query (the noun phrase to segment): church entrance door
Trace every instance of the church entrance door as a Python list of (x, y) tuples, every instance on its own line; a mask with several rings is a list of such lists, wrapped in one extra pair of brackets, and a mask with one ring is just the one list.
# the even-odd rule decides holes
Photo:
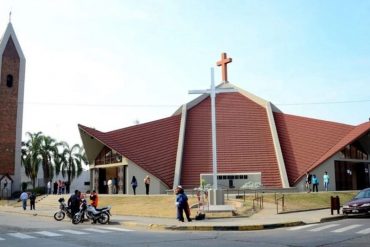
[(335, 161), (335, 170), (336, 186), (336, 190), (360, 190), (366, 188), (370, 186), (369, 167), (369, 163), (364, 162), (342, 161)]

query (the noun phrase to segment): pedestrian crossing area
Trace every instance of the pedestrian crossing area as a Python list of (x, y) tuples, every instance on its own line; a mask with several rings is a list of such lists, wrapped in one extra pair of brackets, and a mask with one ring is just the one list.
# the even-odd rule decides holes
[(286, 230), (291, 231), (297, 231), (318, 232), (322, 232), (324, 231), (334, 233), (343, 233), (348, 232), (358, 234), (369, 234), (370, 232), (370, 228), (366, 226), (360, 224), (356, 224), (346, 225), (346, 226), (336, 223), (330, 223), (325, 225), (321, 224), (310, 224), (287, 228)]
[[(0, 241), (7, 241), (5, 240), (18, 239), (31, 239), (43, 237), (58, 237), (75, 235), (79, 235), (98, 234), (98, 233), (105, 234), (115, 232), (129, 232), (134, 231), (134, 230), (117, 227), (99, 227), (95, 228), (84, 228), (76, 230), (72, 229), (64, 229), (49, 231), (39, 231), (23, 233), (19, 232), (15, 232), (0, 234)], [(0, 246), (1, 246), (1, 242), (0, 242)]]

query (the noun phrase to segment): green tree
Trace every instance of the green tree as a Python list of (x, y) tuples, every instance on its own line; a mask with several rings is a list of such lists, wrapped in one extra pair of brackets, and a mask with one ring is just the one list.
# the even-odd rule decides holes
[(39, 168), (42, 162), (42, 157), (40, 153), (42, 138), (43, 140), (42, 134), (41, 132), (33, 133), (27, 132), (26, 135), (28, 136), (29, 140), (26, 142), (22, 142), (21, 157), (21, 163), (24, 167), (26, 176), (30, 178), (32, 183), (33, 188), (35, 188), (35, 183), (36, 181)]
[(57, 141), (49, 136), (42, 136), (40, 151), (39, 151), (42, 157), (42, 167), (43, 169), (44, 183), (46, 187), (47, 182), (54, 177), (54, 157), (58, 155), (58, 146), (62, 144), (55, 142)]
[(69, 145), (65, 142), (62, 143), (63, 147), (62, 153), (61, 151), (58, 156), (56, 156), (54, 160), (56, 167), (56, 172), (57, 176), (61, 171), (63, 177), (67, 176), (67, 180), (70, 185), (73, 180), (73, 179), (81, 175), (81, 174), (83, 170), (82, 168), (83, 164), (87, 164), (87, 160), (84, 149), (78, 144), (73, 145), (70, 149)]

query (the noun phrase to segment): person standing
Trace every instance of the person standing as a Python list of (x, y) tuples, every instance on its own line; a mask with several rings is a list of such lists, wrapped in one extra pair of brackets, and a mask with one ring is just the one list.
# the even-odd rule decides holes
[(150, 182), (150, 178), (149, 175), (147, 175), (144, 180), (144, 182), (146, 190), (146, 195), (149, 195)]
[(97, 208), (98, 206), (98, 195), (94, 189), (92, 193), (90, 196), (90, 203), (93, 207)]
[(61, 195), (62, 193), (62, 181), (60, 180), (58, 180), (58, 195)]
[(8, 181), (5, 177), (5, 179), (3, 185), (3, 190), (7, 189)]
[(114, 178), (112, 180), (112, 192), (113, 194), (117, 194), (117, 180), (118, 179)]
[(135, 196), (136, 194), (136, 187), (138, 186), (136, 177), (134, 176), (133, 176), (131, 182), (132, 188), (133, 190)]
[(80, 192), (77, 190), (75, 190), (75, 192), (68, 200), (68, 205), (71, 209), (72, 218), (79, 210), (80, 203), (81, 201), (80, 196)]
[(108, 194), (112, 194), (113, 183), (111, 178), (110, 178), (107, 183), (108, 187)]
[(310, 193), (311, 191), (312, 175), (310, 173), (306, 172), (306, 176), (305, 185), (307, 192)]
[(47, 194), (51, 194), (51, 181), (49, 180), (47, 184)]
[(33, 191), (29, 197), (30, 201), (30, 210), (33, 210), (31, 209), (35, 210), (35, 204), (36, 196), (34, 192)]
[(20, 196), (20, 200), (22, 201), (22, 206), (24, 210), (26, 210), (28, 197), (28, 193), (24, 191)]
[(58, 190), (58, 183), (56, 180), (53, 184), (53, 194), (56, 195)]
[(313, 173), (312, 178), (313, 192), (316, 192), (314, 191), (318, 192), (318, 189), (319, 181), (316, 175), (314, 174)]
[(326, 170), (323, 176), (323, 180), (325, 191), (328, 191), (329, 182), (330, 178)]

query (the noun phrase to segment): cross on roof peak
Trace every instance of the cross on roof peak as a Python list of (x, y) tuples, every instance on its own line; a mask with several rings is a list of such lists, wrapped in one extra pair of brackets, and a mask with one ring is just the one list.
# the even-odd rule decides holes
[(221, 60), (216, 62), (217, 66), (221, 66), (222, 70), (222, 83), (228, 83), (227, 76), (227, 64), (232, 62), (232, 58), (227, 58), (227, 54), (224, 52), (225, 53), (221, 53)]

